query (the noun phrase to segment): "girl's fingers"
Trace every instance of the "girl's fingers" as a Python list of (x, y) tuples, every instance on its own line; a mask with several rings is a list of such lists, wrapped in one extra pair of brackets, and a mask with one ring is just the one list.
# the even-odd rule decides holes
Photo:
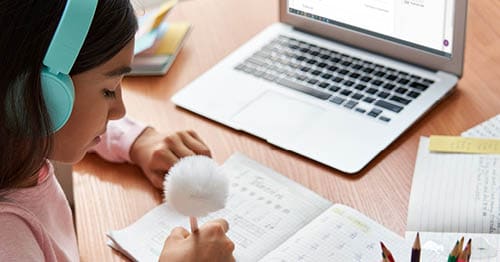
[(185, 228), (181, 227), (176, 227), (171, 231), (170, 236), (170, 237), (174, 238), (183, 239), (187, 238), (190, 234)]
[(162, 149), (155, 151), (150, 165), (150, 169), (153, 170), (167, 170), (173, 165), (179, 161), (179, 157), (173, 152), (167, 149), (168, 150)]
[(190, 131), (187, 131), (187, 133), (196, 139), (203, 144), (208, 148), (207, 144), (206, 144), (196, 132), (192, 130), (188, 130)]
[(175, 136), (170, 136), (165, 139), (165, 141), (167, 145), (169, 150), (173, 152), (179, 159), (183, 157), (190, 156), (195, 154), (191, 149), (186, 146), (179, 135), (173, 135)]
[(210, 151), (206, 145), (201, 141), (195, 137), (193, 136), (188, 132), (181, 132), (179, 135), (185, 145), (196, 154), (204, 155), (210, 157)]

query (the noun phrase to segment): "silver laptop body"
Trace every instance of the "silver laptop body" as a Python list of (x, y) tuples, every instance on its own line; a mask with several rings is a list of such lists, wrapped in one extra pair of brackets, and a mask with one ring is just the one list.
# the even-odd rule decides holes
[[(431, 17), (430, 11), (443, 12), (446, 22), (422, 29), (412, 36), (431, 40), (436, 27), (443, 27), (443, 46), (431, 46), (379, 33), (329, 17), (325, 2), (336, 8), (340, 1), (280, 0), (280, 22), (268, 27), (172, 97), (172, 101), (179, 106), (236, 129), (244, 131), (261, 138), (274, 145), (301, 155), (347, 173), (355, 173), (359, 171), (452, 90), (462, 73), (466, 18), (467, 0), (453, 0), (432, 1), (410, 0), (398, 1), (402, 6), (392, 5), (382, 6), (392, 1), (365, 0), (361, 1), (342, 1), (349, 10), (367, 14), (373, 11), (373, 25), (385, 30), (384, 19), (388, 20), (387, 13), (399, 19), (390, 28), (412, 25), (412, 18), (424, 13)], [(342, 19), (351, 19), (356, 16), (347, 16)], [(360, 9), (352, 9), (356, 3)], [(433, 19), (422, 17), (421, 21)], [(407, 34), (407, 29), (399, 34)]]

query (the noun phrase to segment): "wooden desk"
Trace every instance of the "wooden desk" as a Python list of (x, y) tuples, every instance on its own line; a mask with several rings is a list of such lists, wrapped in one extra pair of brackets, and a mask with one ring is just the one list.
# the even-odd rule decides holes
[[(192, 32), (169, 73), (163, 77), (133, 78), (124, 80), (124, 99), (128, 109), (128, 114), (135, 118), (166, 132), (187, 129), (195, 129), (210, 146), (216, 160), (221, 163), (235, 151), (240, 151), (309, 188), (335, 203), (344, 203), (364, 213), (400, 235), (405, 232), (408, 202), (419, 137), (434, 134), (458, 135), (463, 131), (495, 115), (500, 112), (500, 2), (485, 0), (469, 1), (468, 24), (464, 75), (458, 84), (458, 90), (425, 116), (378, 157), (361, 173), (355, 177), (343, 175), (337, 171), (300, 156), (272, 146), (257, 138), (231, 129), (174, 106), (169, 100), (172, 95), (268, 25), (278, 20), (278, 0), (192, 0), (180, 2), (168, 18), (172, 21), (190, 21), (194, 26)], [(74, 177), (76, 224), (82, 261), (109, 261), (120, 260), (124, 258), (106, 245), (106, 231), (126, 227), (161, 202), (160, 192), (155, 191), (135, 167), (107, 163), (94, 155), (89, 155), (75, 167)]]

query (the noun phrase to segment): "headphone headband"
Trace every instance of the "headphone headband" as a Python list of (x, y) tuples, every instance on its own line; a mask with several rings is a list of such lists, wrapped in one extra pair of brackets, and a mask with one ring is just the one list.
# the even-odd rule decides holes
[(50, 71), (57, 74), (58, 73), (69, 74), (84, 42), (91, 24), (97, 5), (98, 0), (68, 0), (54, 35), (44, 58), (43, 63)]

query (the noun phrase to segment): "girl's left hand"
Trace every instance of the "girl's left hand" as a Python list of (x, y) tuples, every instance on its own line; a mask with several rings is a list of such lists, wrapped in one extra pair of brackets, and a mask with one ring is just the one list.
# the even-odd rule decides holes
[(141, 168), (145, 175), (156, 188), (163, 189), (164, 176), (173, 165), (178, 162), (180, 158), (193, 155), (200, 155), (211, 156), (210, 150), (197, 134), (193, 131), (181, 131), (169, 136), (162, 135), (152, 128), (147, 128), (136, 140), (132, 146), (130, 152), (130, 157), (133, 163), (137, 164)]

